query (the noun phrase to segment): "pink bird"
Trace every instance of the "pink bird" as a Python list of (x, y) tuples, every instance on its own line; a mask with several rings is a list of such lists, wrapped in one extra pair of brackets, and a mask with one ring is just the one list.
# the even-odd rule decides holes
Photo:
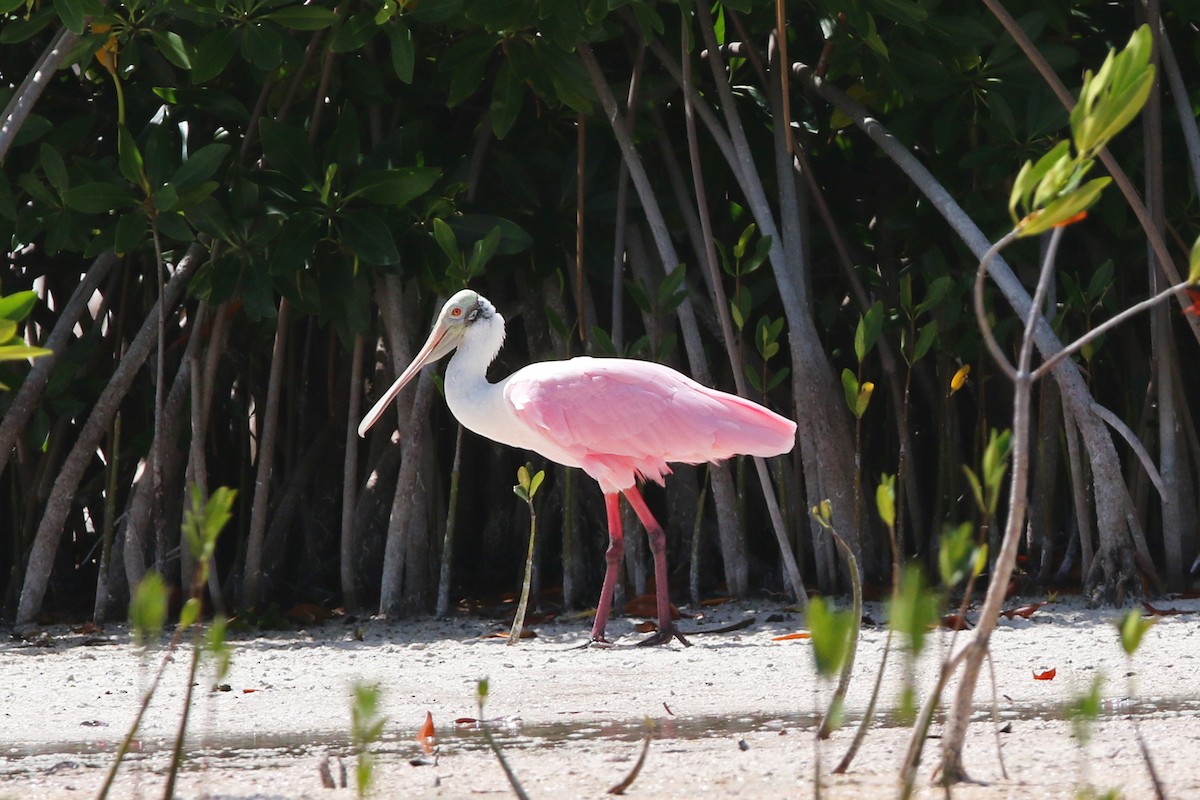
[(592, 642), (602, 643), (624, 549), (618, 495), (624, 495), (647, 530), (654, 561), (657, 594), (658, 632), (641, 644), (662, 644), (677, 638), (687, 644), (673, 624), (667, 584), (666, 536), (637, 489), (638, 480), (662, 483), (671, 462), (694, 464), (723, 460), (735, 455), (775, 456), (792, 450), (797, 424), (753, 402), (703, 386), (665, 365), (633, 359), (578, 357), (569, 360), (534, 363), (493, 384), (487, 380), (486, 371), (499, 352), (505, 336), (504, 320), (489, 301), (472, 290), (461, 290), (446, 303), (421, 351), (361, 421), (358, 432), (362, 437), (379, 419), (388, 405), (421, 368), (458, 348), (448, 367), (444, 384), (448, 407), (463, 426), (494, 441), (537, 453), (560, 464), (581, 469), (598, 482), (604, 495), (609, 532), (605, 577), (591, 635)]

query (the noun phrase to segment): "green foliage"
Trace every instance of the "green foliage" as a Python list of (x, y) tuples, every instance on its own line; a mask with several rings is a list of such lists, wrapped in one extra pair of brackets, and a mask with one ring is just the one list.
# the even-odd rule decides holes
[(192, 506), (185, 513), (182, 529), (185, 540), (194, 559), (196, 559), (198, 574), (195, 582), (202, 585), (207, 582), (210, 562), (215, 551), (217, 539), (232, 515), (232, 506), (237, 494), (236, 490), (226, 487), (219, 487), (206, 501), (201, 489), (193, 484), (191, 491)]
[(875, 385), (870, 381), (864, 381), (860, 383), (856, 375), (847, 368), (842, 371), (841, 378), (845, 401), (851, 412), (855, 417), (861, 419), (867, 410)]
[(964, 464), (963, 470), (971, 487), (974, 498), (979, 509), (990, 518), (995, 515), (1012, 448), (1012, 433), (1009, 429), (1002, 432), (992, 429), (989, 434), (989, 439), (984, 453), (982, 467), (982, 478)]
[[(33, 308), (37, 300), (37, 293), (32, 291), (25, 291), (0, 297), (0, 362), (22, 360), (50, 355), (51, 351), (25, 344), (19, 337), (19, 323), (26, 318)], [(0, 382), (0, 391), (9, 388)]]
[(1067, 707), (1067, 715), (1072, 727), (1072, 736), (1078, 740), (1081, 744), (1085, 745), (1091, 740), (1092, 725), (1099, 716), (1101, 709), (1101, 690), (1103, 682), (1102, 676), (1095, 675), (1087, 692), (1075, 696)]
[(848, 610), (836, 610), (832, 604), (827, 604), (823, 598), (817, 597), (810, 601), (806, 614), (808, 626), (811, 634), (812, 650), (818, 674), (825, 679), (831, 677), (839, 672), (850, 650), (851, 640), (855, 630), (856, 621)]
[(893, 528), (896, 522), (895, 515), (896, 491), (895, 487), (896, 475), (883, 474), (876, 490), (876, 506), (878, 514), (886, 526)]
[(133, 630), (134, 643), (139, 647), (147, 643), (150, 637), (155, 636), (160, 632), (165, 622), (167, 613), (168, 594), (165, 584), (159, 574), (152, 571), (147, 573), (136, 589), (131, 600), (129, 611), (129, 617)]
[(1144, 618), (1138, 609), (1129, 609), (1117, 624), (1122, 648), (1127, 656), (1132, 656), (1138, 649), (1146, 632), (1158, 621), (1157, 617)]
[(544, 471), (540, 470), (531, 475), (531, 466), (525, 465), (518, 468), (518, 483), (513, 487), (514, 493), (526, 503), (530, 514), (530, 532), (523, 581), (518, 604), (508, 639), (508, 644), (513, 645), (519, 641), (530, 594), (534, 562), (536, 534), (536, 514), (534, 506), (534, 498), (545, 477)]
[(976, 544), (974, 527), (968, 522), (955, 526), (947, 525), (942, 534), (938, 555), (939, 574), (944, 587), (948, 590), (968, 577), (979, 577), (987, 563), (987, 543)]
[(927, 586), (919, 566), (909, 565), (904, 568), (900, 586), (889, 606), (889, 619), (892, 629), (902, 636), (908, 647), (909, 652), (915, 657), (922, 653), (928, 632), (939, 622), (940, 604), (937, 592)]
[(374, 777), (374, 756), (371, 750), (372, 746), (381, 739), (387, 718), (380, 713), (382, 694), (379, 686), (361, 683), (356, 683), (353, 688), (351, 710), (351, 743), (356, 755), (355, 785), (357, 796), (361, 798), (369, 794)]
[(1082, 90), (1070, 118), (1075, 154), (1069, 141), (1061, 141), (1036, 162), (1026, 161), (1014, 182), (1009, 201), (1010, 214), (1021, 236), (1032, 236), (1069, 222), (1094, 204), (1111, 179), (1104, 177), (1082, 182), (1094, 163), (1095, 154), (1136, 117), (1148, 98), (1154, 82), (1155, 68), (1149, 62), (1152, 46), (1150, 28), (1144, 24), (1133, 34), (1121, 53), (1111, 52), (1098, 73), (1086, 72)]

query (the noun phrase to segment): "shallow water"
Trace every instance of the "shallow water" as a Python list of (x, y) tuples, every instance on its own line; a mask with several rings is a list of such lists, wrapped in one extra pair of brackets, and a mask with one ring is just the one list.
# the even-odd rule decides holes
[[(564, 747), (590, 741), (636, 742), (648, 735), (655, 741), (681, 741), (738, 737), (754, 733), (801, 734), (813, 732), (820, 718), (811, 712), (786, 715), (664, 716), (654, 720), (604, 721), (586, 720), (528, 724), (515, 717), (488, 720), (487, 725), (497, 744), (506, 751)], [(327, 755), (344, 757), (354, 753), (348, 730), (266, 732), (252, 735), (199, 732), (204, 724), (198, 722), (194, 733), (189, 736), (184, 769), (204, 769), (223, 759), (287, 759)], [(0, 753), (0, 773), (11, 775), (64, 768), (107, 765), (120, 745), (119, 733), (105, 729), (110, 737), (89, 741), (40, 742), (29, 746), (9, 744)], [(477, 723), (438, 723), (435, 754), (426, 754), (416, 739), (416, 730), (391, 728), (371, 749), (378, 757), (417, 761), (462, 752), (487, 749), (488, 745)], [(1200, 699), (1152, 697), (1135, 701), (1104, 701), (1099, 719), (1200, 718)], [(1000, 723), (1066, 720), (1068, 710), (1064, 704), (1025, 705), (1003, 704), (995, 712)], [(168, 753), (174, 744), (166, 738), (136, 740), (127, 758), (129, 762), (143, 761)], [(875, 728), (903, 728), (909, 723), (893, 711), (876, 715)], [(977, 707), (972, 719), (982, 721), (992, 719), (991, 707)], [(842, 728), (857, 725), (862, 715), (847, 714)]]

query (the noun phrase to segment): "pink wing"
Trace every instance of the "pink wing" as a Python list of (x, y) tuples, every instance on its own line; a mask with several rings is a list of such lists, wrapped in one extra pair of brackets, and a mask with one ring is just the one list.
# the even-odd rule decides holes
[(506, 384), (505, 395), (517, 418), (544, 447), (536, 448), (550, 459), (580, 466), (601, 484), (605, 492), (631, 487), (638, 476), (661, 483), (670, 462), (695, 464), (725, 459), (737, 454), (774, 456), (792, 449), (796, 423), (741, 397), (710, 389), (661, 364), (627, 359), (598, 359), (583, 357), (567, 361), (538, 363), (516, 372)]

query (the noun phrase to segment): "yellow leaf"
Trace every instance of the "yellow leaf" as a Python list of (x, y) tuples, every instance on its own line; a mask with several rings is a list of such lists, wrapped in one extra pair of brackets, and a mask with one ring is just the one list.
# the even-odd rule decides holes
[(950, 383), (950, 394), (952, 395), (962, 388), (965, 384), (969, 375), (971, 367), (970, 364), (964, 364), (955, 373)]

